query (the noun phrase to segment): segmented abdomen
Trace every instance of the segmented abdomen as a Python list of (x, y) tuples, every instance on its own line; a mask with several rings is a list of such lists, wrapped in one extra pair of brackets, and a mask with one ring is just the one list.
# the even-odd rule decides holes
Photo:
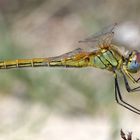
[(4, 61), (0, 61), (0, 69), (8, 69), (15, 68), (32, 67), (44, 67), (42, 66), (51, 67), (83, 67), (88, 66), (88, 62), (86, 56), (86, 54), (82, 53), (84, 54), (80, 53), (82, 54), (77, 55), (79, 54), (69, 57), (59, 56), (57, 57), (43, 58), (26, 59), (9, 60)]

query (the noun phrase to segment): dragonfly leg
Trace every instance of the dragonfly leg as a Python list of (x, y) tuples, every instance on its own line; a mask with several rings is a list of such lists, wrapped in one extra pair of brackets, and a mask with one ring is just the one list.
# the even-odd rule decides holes
[(131, 78), (137, 83), (140, 81), (140, 77), (137, 79), (136, 79), (129, 73), (128, 73)]
[(125, 84), (125, 86), (128, 92), (131, 92), (140, 91), (140, 86), (133, 88), (131, 88), (126, 77), (124, 73), (122, 72)]
[(118, 82), (117, 76), (115, 73), (115, 98), (118, 104), (133, 112), (140, 115), (140, 110), (133, 106), (123, 100), (120, 90)]
[(140, 81), (140, 77), (135, 81), (138, 82)]
[(127, 71), (125, 67), (123, 67), (123, 72), (121, 73), (125, 73), (128, 77), (133, 83), (138, 83), (140, 81), (140, 77), (137, 79), (136, 79)]

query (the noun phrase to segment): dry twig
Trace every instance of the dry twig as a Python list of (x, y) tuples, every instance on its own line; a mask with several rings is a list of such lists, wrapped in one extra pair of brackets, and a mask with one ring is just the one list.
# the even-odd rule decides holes
[(126, 135), (122, 130), (121, 128), (120, 134), (121, 132), (121, 136), (123, 140), (132, 140), (132, 132), (129, 132), (127, 135), (126, 137)]

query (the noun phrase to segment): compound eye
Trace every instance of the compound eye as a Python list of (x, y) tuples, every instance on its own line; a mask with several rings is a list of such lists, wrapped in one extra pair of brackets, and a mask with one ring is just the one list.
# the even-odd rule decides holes
[(140, 65), (140, 52), (137, 52), (136, 55), (136, 60)]

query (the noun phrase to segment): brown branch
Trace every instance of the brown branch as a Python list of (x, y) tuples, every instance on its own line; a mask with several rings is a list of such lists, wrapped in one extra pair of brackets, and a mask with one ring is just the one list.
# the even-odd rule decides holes
[(121, 138), (124, 140), (132, 140), (132, 132), (129, 132), (127, 135), (126, 137), (126, 135), (122, 130), (121, 128), (120, 135), (121, 133)]

